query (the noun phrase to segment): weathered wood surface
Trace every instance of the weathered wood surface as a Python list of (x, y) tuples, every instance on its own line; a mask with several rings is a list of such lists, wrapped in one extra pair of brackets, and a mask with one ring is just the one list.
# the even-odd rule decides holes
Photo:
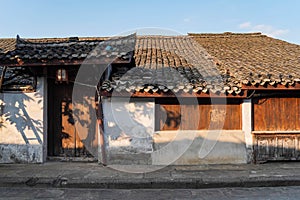
[(254, 131), (271, 131), (300, 130), (300, 98), (292, 97), (283, 97), (279, 98), (262, 98), (254, 100), (253, 108), (254, 116), (254, 121), (253, 125)]
[(254, 133), (254, 154), (255, 162), (261, 162), (273, 160), (300, 160), (300, 142), (299, 144), (300, 136), (300, 132), (298, 133), (290, 133), (286, 132), (285, 134), (282, 133), (278, 134), (275, 132), (271, 133), (265, 134), (258, 134)]
[(61, 114), (62, 119), (61, 134), (61, 142), (62, 144), (61, 149), (61, 153), (65, 155), (72, 156), (77, 156), (83, 153), (84, 147), (84, 146), (74, 125), (73, 112), (71, 99), (64, 99), (61, 103), (61, 108), (62, 116)]
[(210, 100), (201, 100), (198, 105), (190, 105), (186, 104), (182, 105), (173, 101), (174, 102), (166, 102), (162, 100), (160, 102), (158, 101), (156, 105), (156, 130), (179, 130), (177, 129), (186, 130), (206, 130), (210, 129), (241, 130), (241, 105), (238, 100), (227, 102), (227, 105), (218, 104), (213, 106), (207, 102)]
[(55, 84), (53, 79), (48, 81), (49, 88), (48, 99), (49, 105), (48, 122), (49, 126), (48, 135), (48, 156), (77, 157), (75, 156), (84, 157), (91, 155), (85, 148), (78, 133), (76, 132), (74, 124), (72, 102), (72, 92), (73, 86), (71, 83), (67, 84)]

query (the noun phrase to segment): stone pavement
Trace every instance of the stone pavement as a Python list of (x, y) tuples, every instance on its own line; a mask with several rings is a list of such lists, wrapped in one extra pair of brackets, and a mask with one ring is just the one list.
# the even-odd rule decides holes
[(88, 200), (103, 200), (107, 199), (112, 200), (154, 200), (164, 200), (168, 199), (177, 200), (240, 200), (266, 200), (270, 199), (289, 200), (299, 200), (300, 192), (300, 186), (286, 186), (284, 187), (255, 187), (247, 188), (243, 187), (227, 188), (216, 188), (194, 189), (117, 189), (73, 188), (48, 188), (26, 187), (0, 187), (0, 200), (22, 200), (26, 199), (30, 200), (37, 199), (52, 199), (59, 200), (57, 199)]
[[(118, 165), (104, 167), (96, 163), (70, 162), (48, 162), (44, 164), (0, 164), (0, 187), (27, 187), (82, 188), (103, 188), (110, 189), (114, 188), (123, 189), (156, 188), (164, 189), (205, 188), (238, 187), (290, 186), (300, 186), (300, 163), (295, 162), (277, 163), (268, 163), (256, 165), (252, 164), (234, 165), (210, 165), (188, 166), (168, 166), (164, 168), (156, 170), (154, 166), (138, 166), (140, 168), (133, 169), (137, 166), (124, 166)], [(112, 168), (118, 168), (127, 171), (139, 169), (155, 170), (155, 171), (147, 173), (131, 173), (119, 171)]]

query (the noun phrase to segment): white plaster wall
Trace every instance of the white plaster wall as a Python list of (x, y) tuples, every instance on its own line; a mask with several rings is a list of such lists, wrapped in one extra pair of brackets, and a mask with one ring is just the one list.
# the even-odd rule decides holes
[(246, 148), (247, 146), (248, 163), (254, 162), (253, 161), (253, 145), (252, 126), (252, 103), (251, 99), (244, 99), (242, 105), (242, 129), (244, 132), (245, 136)]
[(247, 155), (244, 132), (240, 130), (205, 130), (201, 131), (185, 130), (179, 131), (159, 131), (154, 134), (154, 151), (152, 154), (152, 165), (166, 165), (170, 164), (179, 165), (187, 165), (210, 164), (234, 164), (247, 163)]
[(133, 156), (133, 158), (143, 154), (145, 157), (141, 156), (140, 158), (145, 161), (140, 161), (145, 164), (148, 158), (146, 155), (150, 153), (153, 152), (153, 144), (154, 122), (154, 112), (155, 108), (154, 99), (139, 99), (134, 102), (127, 102), (130, 100), (126, 98), (118, 98), (117, 100), (105, 99), (103, 101), (104, 127), (104, 132), (106, 144), (106, 149), (108, 153), (108, 162), (113, 159), (114, 156), (118, 155), (122, 155), (119, 162), (122, 163), (122, 159), (126, 160), (126, 154), (128, 157)]
[(178, 165), (218, 164), (232, 164), (247, 163), (247, 153), (245, 132), (242, 130), (193, 130), (169, 131), (161, 131), (155, 132), (154, 127), (155, 107), (154, 100), (137, 101), (133, 103), (127, 103), (128, 99), (120, 99), (111, 103), (110, 99), (103, 100), (104, 128), (104, 132), (106, 144), (106, 149), (108, 157), (108, 164), (139, 164), (162, 165), (167, 165), (171, 164)]
[(38, 78), (36, 92), (30, 93), (0, 93), (1, 120), (0, 135), (0, 162), (3, 163), (26, 162), (40, 163), (44, 161), (46, 157), (46, 150), (45, 139), (47, 136), (47, 114), (46, 112), (47, 108), (46, 101), (47, 97), (46, 86), (46, 78)]

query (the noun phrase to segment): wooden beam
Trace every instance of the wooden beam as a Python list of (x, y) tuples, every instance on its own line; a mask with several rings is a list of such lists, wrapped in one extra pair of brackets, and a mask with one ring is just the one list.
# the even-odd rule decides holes
[(252, 134), (257, 135), (268, 135), (283, 134), (296, 134), (300, 135), (300, 131), (298, 130), (299, 131), (295, 130), (290, 130), (292, 131), (252, 131)]
[(279, 84), (278, 84), (274, 86), (269, 85), (263, 86), (259, 85), (261, 86), (249, 86), (243, 85), (242, 88), (244, 90), (300, 90), (300, 84), (298, 83), (297, 83), (292, 86), (286, 86)]
[(220, 94), (196, 93), (186, 93), (182, 92), (174, 94), (175, 93), (169, 92), (165, 93), (163, 92), (157, 93), (137, 92), (132, 93), (126, 92), (113, 92), (113, 93), (105, 91), (101, 91), (101, 96), (112, 97), (110, 96), (119, 97), (129, 97), (127, 96), (136, 97), (156, 98), (175, 97), (185, 97), (189, 98), (193, 97), (202, 98), (246, 98), (246, 92), (241, 92), (241, 95), (224, 94)]
[(116, 59), (112, 61), (112, 59), (102, 59), (98, 58), (100, 59), (87, 59), (65, 60), (61, 59), (49, 60), (41, 60), (35, 61), (37, 60), (27, 61), (28, 60), (24, 61), (24, 60), (21, 62), (13, 61), (15, 62), (0, 62), (0, 65), (4, 65), (10, 67), (30, 66), (58, 66), (73, 65), (92, 64), (111, 64), (109, 63), (116, 64), (128, 64), (132, 61), (129, 59), (130, 60), (126, 60)]

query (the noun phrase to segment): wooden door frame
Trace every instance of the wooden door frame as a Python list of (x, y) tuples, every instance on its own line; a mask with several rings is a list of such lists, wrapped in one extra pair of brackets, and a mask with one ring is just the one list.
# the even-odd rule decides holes
[(57, 126), (55, 125), (56, 123), (61, 124), (61, 120), (59, 116), (59, 112), (57, 112), (59, 108), (57, 108), (57, 107), (54, 94), (57, 89), (58, 86), (55, 84), (55, 80), (53, 79), (49, 79), (47, 80), (48, 84), (48, 131), (47, 142), (48, 140), (47, 149), (48, 151), (47, 156), (54, 156), (58, 154), (59, 150), (60, 149), (55, 148), (55, 143), (59, 143), (61, 141), (57, 141), (57, 139), (53, 133), (54, 133)]

